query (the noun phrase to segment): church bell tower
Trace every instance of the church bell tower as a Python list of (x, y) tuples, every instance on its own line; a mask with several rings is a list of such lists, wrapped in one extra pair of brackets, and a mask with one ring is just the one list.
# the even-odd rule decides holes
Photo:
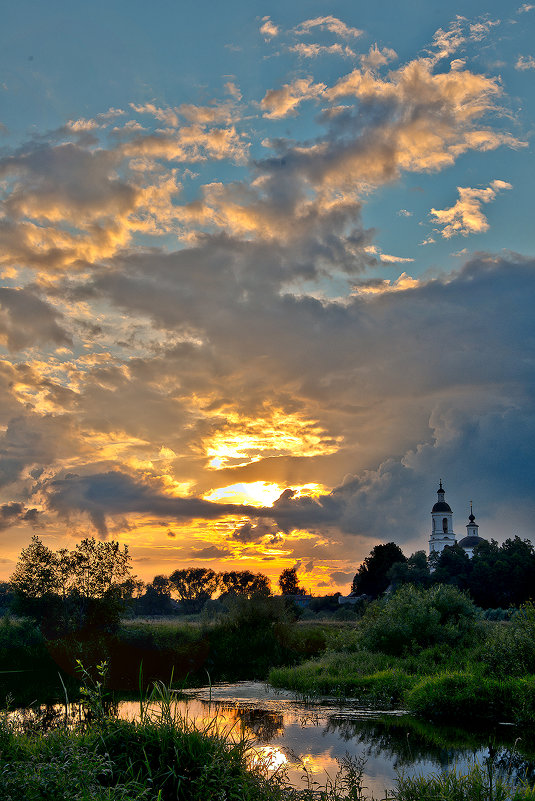
[(456, 539), (453, 531), (452, 518), (452, 511), (448, 503), (445, 502), (445, 492), (440, 479), (439, 489), (437, 491), (438, 499), (431, 510), (432, 522), (432, 530), (429, 542), (429, 548), (430, 554), (435, 553), (440, 553), (447, 546), (451, 546), (456, 544)]

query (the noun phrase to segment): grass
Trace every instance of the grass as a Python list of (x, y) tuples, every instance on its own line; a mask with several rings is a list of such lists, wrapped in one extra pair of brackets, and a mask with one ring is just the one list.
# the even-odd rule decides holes
[[(0, 797), (5, 801), (163, 801), (336, 801), (366, 801), (366, 789), (363, 784), (364, 759), (346, 756), (340, 762), (340, 771), (320, 790), (313, 783), (301, 790), (288, 785), (283, 774), (268, 775), (265, 765), (251, 762), (251, 742), (221, 735), (212, 723), (199, 730), (175, 711), (166, 688), (158, 684), (154, 691), (141, 701), (140, 720), (133, 722), (109, 718), (79, 729), (58, 728), (45, 734), (24, 731), (4, 715), (0, 723)], [(399, 777), (395, 788), (386, 796), (391, 801), (535, 801), (535, 788), (513, 782), (497, 772), (495, 762), (490, 758), (481, 766), (475, 763), (465, 774), (458, 771), (415, 777)]]
[(426, 719), (446, 723), (468, 720), (472, 723), (513, 722), (528, 727), (535, 727), (535, 676), (498, 678), (485, 675), (484, 666), (477, 661), (477, 649), (456, 650), (440, 657), (440, 652), (430, 649), (419, 654), (401, 658), (366, 651), (344, 652), (330, 651), (318, 658), (306, 661), (296, 666), (273, 668), (268, 675), (272, 686), (291, 689), (304, 697), (327, 696), (355, 698), (364, 703), (373, 702), (406, 709)]
[(413, 778), (401, 777), (398, 781), (394, 796), (396, 801), (535, 801), (535, 788), (528, 785), (517, 785), (494, 775), (492, 764), (488, 762), (485, 766), (474, 764), (465, 774), (455, 770), (448, 773), (437, 773), (427, 776), (418, 776)]
[(527, 603), (507, 622), (486, 621), (469, 599), (453, 587), (436, 586), (426, 591), (406, 585), (390, 598), (385, 598), (368, 607), (361, 621), (342, 632), (330, 631), (326, 640), (327, 651), (320, 656), (297, 665), (274, 667), (269, 674), (269, 680), (274, 686), (292, 689), (305, 697), (324, 695), (358, 698), (362, 702), (372, 702), (400, 706), (429, 720), (446, 723), (466, 720), (478, 724), (513, 722), (530, 729), (535, 728), (535, 607)]

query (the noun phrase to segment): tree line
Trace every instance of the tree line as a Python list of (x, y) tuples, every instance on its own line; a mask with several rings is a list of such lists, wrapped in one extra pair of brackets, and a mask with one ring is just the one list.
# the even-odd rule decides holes
[(495, 540), (483, 540), (476, 547), (471, 559), (460, 545), (445, 547), (442, 552), (428, 557), (424, 551), (418, 551), (409, 557), (405, 556), (399, 546), (392, 542), (375, 546), (359, 568), (353, 580), (352, 587), (353, 594), (377, 598), (390, 587), (395, 588), (404, 584), (428, 587), (438, 584), (452, 585), (468, 593), (476, 604), (485, 609), (517, 607), (535, 597), (535, 549), (530, 540), (516, 537), (505, 540), (500, 546)]
[[(55, 637), (83, 630), (112, 630), (128, 608), (139, 614), (164, 614), (178, 611), (193, 613), (201, 611), (206, 602), (218, 592), (220, 599), (236, 596), (248, 598), (271, 595), (271, 585), (267, 576), (249, 571), (230, 571), (217, 573), (210, 568), (192, 567), (174, 570), (169, 576), (158, 575), (146, 585), (132, 573), (131, 557), (127, 545), (88, 538), (77, 544), (73, 550), (63, 549), (54, 552), (44, 544), (38, 536), (33, 536), (27, 548), (23, 549), (9, 583), (3, 583), (0, 589), (0, 601), (6, 611), (9, 607), (16, 613), (37, 619), (47, 637)], [(288, 596), (305, 594), (305, 590), (299, 584), (296, 568), (286, 568), (280, 574), (278, 582), (281, 593)]]

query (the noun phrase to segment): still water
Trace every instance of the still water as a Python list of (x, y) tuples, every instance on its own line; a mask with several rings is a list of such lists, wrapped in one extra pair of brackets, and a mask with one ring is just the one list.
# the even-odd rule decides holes
[[(369, 796), (384, 798), (385, 791), (394, 788), (397, 775), (431, 774), (455, 767), (462, 771), (476, 760), (483, 765), (489, 754), (488, 747), (491, 742), (496, 750), (495, 767), (520, 778), (535, 778), (535, 756), (533, 747), (516, 727), (497, 727), (496, 731), (473, 732), (439, 728), (413, 718), (400, 711), (386, 711), (359, 706), (346, 702), (342, 705), (334, 701), (314, 704), (298, 702), (292, 693), (276, 690), (263, 683), (241, 682), (188, 691), (188, 698), (177, 700), (177, 713), (202, 728), (212, 726), (236, 739), (244, 735), (253, 742), (256, 752), (268, 761), (272, 769), (282, 768), (293, 785), (300, 788), (313, 781), (324, 787), (329, 777), (333, 780), (339, 768), (338, 761), (347, 754), (365, 759), (363, 782)], [(123, 701), (120, 705), (120, 717), (133, 718), (139, 716), (139, 703)]]

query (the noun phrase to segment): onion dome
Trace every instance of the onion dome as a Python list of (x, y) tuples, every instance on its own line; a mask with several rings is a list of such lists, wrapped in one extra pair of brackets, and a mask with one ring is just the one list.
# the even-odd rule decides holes
[(440, 479), (440, 484), (437, 493), (439, 497), (438, 501), (435, 504), (432, 509), (432, 513), (439, 512), (443, 512), (452, 513), (451, 507), (444, 500), (444, 490)]
[(432, 513), (437, 512), (445, 512), (452, 513), (451, 507), (444, 501), (438, 501), (440, 502), (435, 503), (432, 509)]

